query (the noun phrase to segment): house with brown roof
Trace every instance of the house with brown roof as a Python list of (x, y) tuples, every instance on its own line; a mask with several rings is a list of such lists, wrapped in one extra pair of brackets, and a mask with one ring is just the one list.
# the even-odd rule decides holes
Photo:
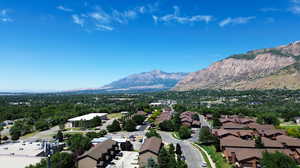
[(265, 129), (258, 129), (257, 132), (260, 136), (265, 137), (272, 139), (276, 139), (276, 137), (282, 135), (286, 135), (285, 131), (277, 129), (269, 129), (263, 130)]
[(169, 111), (165, 110), (156, 118), (155, 123), (157, 125), (158, 125), (164, 121), (169, 120), (171, 120), (172, 116), (172, 111)]
[(212, 131), (213, 135), (217, 136), (219, 139), (224, 137), (232, 135), (230, 136), (233, 136), (238, 137), (242, 139), (250, 139), (254, 137), (255, 136), (255, 132), (252, 130), (233, 130), (225, 129), (227, 130), (223, 129), (213, 129)]
[(232, 122), (228, 123), (224, 123), (221, 127), (223, 129), (234, 129), (238, 130), (242, 129), (246, 129), (249, 127), (245, 124), (231, 123)]
[(220, 147), (221, 151), (223, 151), (227, 148), (255, 148), (255, 142), (252, 140), (244, 140), (235, 136), (226, 136), (228, 137), (221, 138), (220, 141)]
[(294, 154), (291, 150), (285, 149), (260, 149), (252, 148), (254, 149), (236, 148), (226, 148), (225, 152), (224, 150), (224, 155), (230, 163), (234, 164), (237, 168), (256, 168), (260, 167), (260, 164), (259, 163), (262, 158), (263, 151), (264, 152), (268, 152), (272, 153), (277, 152), (275, 151), (281, 152), (293, 158), (294, 158)]
[(300, 139), (291, 137), (284, 135), (279, 135), (281, 136), (277, 136), (276, 139), (277, 141), (281, 143), (287, 148), (291, 149), (295, 149), (300, 148)]
[(146, 166), (147, 166), (148, 162), (149, 159), (153, 159), (157, 164), (157, 160), (158, 158), (159, 152), (162, 146), (163, 146), (162, 141), (160, 138), (156, 137), (153, 137), (146, 139), (142, 145), (139, 154), (139, 167), (142, 168)]
[(188, 127), (200, 127), (201, 125), (200, 121), (198, 120), (196, 120), (192, 117), (195, 115), (199, 115), (195, 112), (191, 112), (187, 111), (188, 112), (184, 112), (180, 114), (180, 118), (182, 125), (184, 125)]
[(273, 125), (263, 124), (254, 123), (250, 123), (249, 125), (248, 123), (248, 127), (251, 129), (258, 130), (275, 130), (275, 127)]
[(89, 150), (82, 155), (77, 158), (78, 164), (78, 168), (105, 168), (106, 166), (119, 151), (119, 148), (117, 142), (109, 139), (99, 144)]

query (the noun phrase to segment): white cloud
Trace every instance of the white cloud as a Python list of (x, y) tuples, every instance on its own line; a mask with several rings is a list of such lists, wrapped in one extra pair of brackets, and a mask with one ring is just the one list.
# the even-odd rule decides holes
[(56, 8), (59, 10), (61, 10), (67, 12), (72, 12), (73, 10), (69, 8), (64, 7), (64, 6), (61, 5)]
[(300, 3), (300, 0), (289, 0), (293, 3)]
[(224, 26), (232, 24), (232, 25), (237, 24), (245, 24), (254, 19), (256, 18), (253, 16), (250, 17), (241, 17), (233, 18), (229, 17), (221, 21), (219, 24), (220, 27), (224, 27)]
[(76, 24), (78, 24), (82, 26), (83, 28), (85, 20), (81, 17), (75, 14), (73, 15), (72, 16), (73, 22)]
[(291, 12), (295, 14), (300, 14), (300, 6), (296, 5), (292, 7), (288, 10)]
[(275, 8), (264, 8), (260, 9), (260, 11), (265, 12), (274, 12), (281, 11), (281, 9)]
[(213, 18), (213, 16), (207, 15), (203, 15), (185, 16), (180, 16), (180, 8), (178, 6), (174, 6), (174, 13), (172, 14), (168, 14), (160, 17), (153, 15), (152, 17), (155, 23), (162, 22), (167, 22), (165, 23), (173, 22), (182, 24), (198, 22), (204, 22), (209, 23)]
[(96, 24), (96, 29), (102, 31), (112, 31), (115, 29), (113, 27), (105, 25)]
[(10, 12), (11, 11), (7, 9), (4, 9), (0, 10), (0, 22), (13, 22), (13, 18), (12, 20), (8, 15)]

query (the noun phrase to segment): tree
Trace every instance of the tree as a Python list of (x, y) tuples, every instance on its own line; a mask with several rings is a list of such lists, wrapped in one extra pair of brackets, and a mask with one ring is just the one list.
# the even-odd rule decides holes
[(157, 164), (153, 158), (149, 158), (147, 162), (147, 164), (145, 168), (159, 168), (158, 164)]
[(101, 126), (102, 122), (101, 117), (97, 116), (95, 117), (91, 120), (89, 125), (88, 128), (93, 128), (94, 127)]
[(170, 155), (174, 155), (175, 153), (175, 148), (173, 144), (171, 143), (169, 146), (169, 151)]
[(160, 153), (159, 151), (158, 162), (160, 168), (167, 168), (169, 165), (170, 160), (170, 156), (168, 152), (165, 148), (161, 148)]
[(36, 122), (35, 125), (36, 129), (40, 131), (48, 130), (49, 128), (49, 124), (44, 120), (40, 120)]
[(287, 130), (287, 134), (290, 136), (297, 138), (300, 138), (300, 129), (298, 128), (288, 128)]
[(14, 140), (18, 140), (20, 138), (21, 134), (21, 128), (14, 126), (12, 128), (11, 126), (10, 132), (9, 130), (11, 137), (11, 139)]
[(91, 146), (90, 140), (89, 138), (84, 136), (80, 134), (74, 134), (76, 135), (72, 135), (67, 142), (71, 151), (73, 152), (77, 159), (77, 156), (81, 155), (84, 151), (88, 150)]
[(64, 137), (62, 131), (58, 131), (57, 136), (56, 134), (56, 138), (59, 142), (63, 142)]
[(200, 130), (199, 137), (199, 141), (201, 142), (205, 142), (203, 143), (209, 142), (214, 140), (214, 137), (210, 131), (211, 130), (207, 127), (202, 127)]
[(255, 147), (259, 148), (263, 148), (264, 146), (264, 142), (263, 144), (261, 136), (259, 136), (255, 138)]
[(159, 126), (160, 130), (165, 131), (174, 131), (174, 127), (175, 127), (173, 122), (170, 120), (166, 120), (162, 122), (159, 124)]
[(127, 120), (124, 125), (124, 130), (125, 130), (129, 132), (135, 131), (136, 129), (137, 124), (132, 120)]
[(107, 126), (107, 130), (110, 132), (114, 132), (121, 131), (121, 127), (119, 122), (116, 120), (114, 120), (112, 124)]
[(133, 121), (138, 125), (142, 125), (145, 120), (145, 116), (143, 115), (134, 115), (132, 118)]
[(178, 132), (180, 138), (182, 139), (186, 139), (191, 137), (191, 129), (185, 126), (181, 126)]
[(177, 143), (176, 145), (176, 149), (175, 153), (179, 156), (183, 155), (182, 154), (182, 152), (180, 144)]
[(133, 146), (131, 142), (127, 141), (126, 142), (122, 142), (120, 145), (122, 151), (133, 151)]
[(258, 123), (263, 124), (270, 124), (276, 126), (278, 126), (280, 123), (279, 119), (274, 115), (276, 114), (270, 113), (264, 113), (266, 114), (262, 114), (258, 116), (257, 121)]
[(145, 134), (147, 138), (154, 137), (162, 138), (161, 137), (158, 132), (157, 134), (157, 131), (155, 129), (151, 128), (150, 128), (148, 132)]
[(265, 152), (264, 151), (263, 156), (260, 162), (261, 163), (261, 167), (268, 168), (297, 168), (297, 164), (293, 159), (286, 155), (280, 152), (271, 153)]
[(59, 152), (51, 156), (51, 164), (52, 168), (70, 168), (74, 167), (74, 163), (72, 155), (68, 153), (63, 152), (59, 153)]

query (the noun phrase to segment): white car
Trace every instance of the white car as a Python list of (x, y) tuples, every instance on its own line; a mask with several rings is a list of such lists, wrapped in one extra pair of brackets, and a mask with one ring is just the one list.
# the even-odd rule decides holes
[(207, 163), (206, 162), (202, 162), (201, 165), (201, 167), (207, 167)]

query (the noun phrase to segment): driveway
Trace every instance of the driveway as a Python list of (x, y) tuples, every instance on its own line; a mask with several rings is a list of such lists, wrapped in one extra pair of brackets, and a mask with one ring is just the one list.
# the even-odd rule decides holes
[(190, 140), (178, 140), (174, 138), (173, 138), (171, 134), (167, 132), (159, 132), (162, 138), (163, 142), (169, 143), (173, 143), (175, 146), (177, 142), (178, 143), (179, 143), (183, 152), (184, 157), (185, 155), (186, 161), (186, 162), (189, 168), (202, 168), (200, 165), (203, 160), (204, 160), (203, 157), (199, 151), (194, 147), (193, 146), (189, 141)]

